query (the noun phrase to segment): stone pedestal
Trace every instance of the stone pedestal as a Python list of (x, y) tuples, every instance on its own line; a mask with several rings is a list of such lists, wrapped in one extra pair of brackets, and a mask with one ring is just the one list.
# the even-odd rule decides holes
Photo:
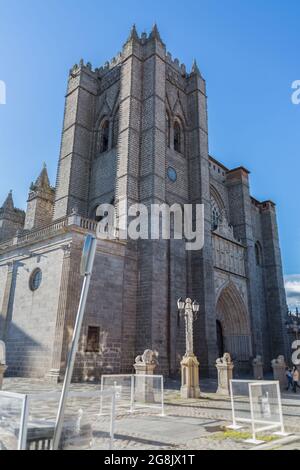
[(57, 384), (63, 381), (63, 375), (62, 377), (59, 369), (51, 369), (45, 376), (45, 380), (50, 383)]
[[(146, 350), (142, 356), (138, 356), (134, 365), (136, 375), (135, 382), (135, 395), (136, 399), (140, 402), (147, 403), (153, 403), (154, 399), (153, 378), (151, 378), (157, 365), (157, 353), (150, 350)], [(142, 377), (146, 375), (151, 377)]]
[(182, 379), (181, 392), (181, 397), (185, 399), (194, 398), (200, 398), (199, 375), (199, 362), (194, 354), (190, 354), (184, 356), (181, 362), (181, 375)]
[(7, 366), (3, 364), (0, 364), (0, 390), (2, 389), (3, 381), (4, 374), (7, 368)]
[(233, 371), (234, 365), (232, 361), (231, 362), (231, 357), (229, 353), (225, 353), (222, 358), (217, 359), (216, 364), (218, 375), (218, 388), (216, 393), (222, 395), (230, 395), (230, 381), (233, 377)]
[(274, 380), (279, 381), (280, 385), (280, 388), (283, 389), (287, 386), (286, 369), (287, 366), (285, 360), (284, 356), (278, 356), (278, 358), (271, 361), (271, 363), (273, 371)]
[(263, 366), (262, 357), (258, 355), (256, 358), (254, 358), (252, 362), (253, 370), (253, 376), (255, 380), (263, 380)]

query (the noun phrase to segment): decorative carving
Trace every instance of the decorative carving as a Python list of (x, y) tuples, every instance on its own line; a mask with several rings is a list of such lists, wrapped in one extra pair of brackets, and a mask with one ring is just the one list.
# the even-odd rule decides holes
[(231, 357), (229, 353), (224, 353), (224, 354), (220, 359), (219, 357), (216, 361), (216, 364), (231, 364), (232, 362)]
[(153, 351), (148, 349), (144, 351), (145, 352), (141, 355), (138, 355), (135, 360), (135, 364), (141, 364), (141, 363), (146, 365), (153, 364), (157, 365), (158, 363), (158, 355), (159, 355), (157, 351)]
[(245, 264), (244, 260), (245, 254), (245, 248), (241, 245), (234, 241), (228, 239), (229, 232), (225, 239), (223, 233), (222, 237), (219, 230), (214, 232), (212, 242), (213, 240), (214, 261), (215, 267), (219, 268), (225, 271), (236, 274), (245, 277)]
[(232, 380), (233, 375), (233, 371), (234, 365), (231, 359), (231, 357), (229, 353), (224, 353), (223, 357), (217, 359), (216, 362), (216, 366), (218, 373), (218, 388), (217, 393), (223, 395), (229, 395), (230, 393), (230, 380)]
[(279, 355), (277, 359), (273, 359), (271, 362), (272, 367), (273, 371), (274, 380), (278, 380), (280, 384), (281, 390), (282, 388), (283, 390), (286, 385), (286, 365), (285, 358), (283, 355)]
[(253, 360), (252, 362), (253, 370), (253, 375), (255, 380), (262, 380), (263, 378), (263, 362), (262, 357), (261, 355), (257, 355)]

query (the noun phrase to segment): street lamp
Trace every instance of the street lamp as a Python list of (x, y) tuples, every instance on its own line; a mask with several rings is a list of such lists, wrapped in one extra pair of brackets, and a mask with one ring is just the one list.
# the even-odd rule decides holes
[(180, 316), (185, 319), (186, 350), (185, 354), (181, 362), (181, 378), (182, 376), (181, 395), (182, 398), (197, 398), (200, 396), (199, 379), (199, 362), (194, 354), (193, 341), (193, 323), (197, 318), (200, 307), (198, 303), (188, 298), (184, 301), (181, 297), (177, 302), (177, 305)]
[(197, 320), (198, 314), (200, 307), (197, 301), (192, 301), (189, 297), (185, 301), (180, 297), (177, 302), (177, 306), (179, 311), (180, 316), (185, 319), (186, 343), (186, 355), (193, 355), (194, 351), (193, 350), (193, 322)]

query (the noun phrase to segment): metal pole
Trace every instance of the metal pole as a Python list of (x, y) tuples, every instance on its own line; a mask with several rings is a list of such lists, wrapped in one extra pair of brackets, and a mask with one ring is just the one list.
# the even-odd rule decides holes
[(163, 376), (161, 376), (161, 401), (162, 399), (161, 404), (161, 416), (165, 416), (164, 409), (164, 387)]
[(231, 402), (232, 412), (232, 416), (233, 426), (236, 427), (236, 422), (235, 411), (235, 407), (233, 393), (233, 389), (232, 380), (230, 380), (230, 394)]
[(71, 382), (78, 345), (85, 309), (89, 288), (92, 271), (95, 257), (97, 242), (96, 238), (89, 235), (85, 238), (88, 245), (87, 252), (83, 254), (86, 258), (86, 262), (83, 285), (74, 329), (70, 352), (69, 353), (60, 402), (55, 426), (52, 450), (57, 450), (59, 445), (63, 426), (64, 416), (67, 398)]
[(28, 395), (25, 395), (23, 401), (22, 409), (21, 422), (19, 433), (18, 450), (26, 450), (27, 444), (27, 430), (28, 424), (29, 404), (29, 400)]
[(114, 428), (115, 423), (116, 405), (116, 394), (115, 389), (111, 397), (112, 401), (111, 406), (111, 412), (110, 431), (110, 449), (108, 450), (113, 450), (114, 446), (114, 438), (115, 426)]
[(102, 415), (103, 409), (103, 388), (104, 390), (103, 381), (103, 373), (101, 376), (101, 391), (100, 406), (100, 413), (98, 414)]
[(278, 403), (280, 419), (280, 423), (281, 433), (283, 434), (285, 433), (283, 417), (283, 413), (281, 397), (280, 383), (278, 381), (276, 385), (278, 399)]
[(255, 420), (254, 411), (253, 400), (251, 384), (250, 383), (248, 384), (249, 394), (250, 405), (251, 417), (251, 421), (252, 433), (253, 441), (256, 441), (256, 435)]
[(131, 375), (131, 400), (130, 409), (130, 413), (133, 413), (134, 411), (134, 407), (135, 391), (135, 376), (133, 375)]

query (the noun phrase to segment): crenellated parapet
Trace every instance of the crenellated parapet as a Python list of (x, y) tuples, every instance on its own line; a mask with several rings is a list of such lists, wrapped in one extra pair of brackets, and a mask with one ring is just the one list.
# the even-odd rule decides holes
[[(86, 62), (82, 59), (70, 69), (70, 76), (74, 77), (79, 74), (82, 69), (86, 72), (90, 72), (101, 79), (113, 69), (121, 65), (126, 58), (127, 54), (126, 51), (128, 46), (133, 43), (144, 48), (154, 42), (158, 43), (165, 49), (165, 45), (161, 38), (157, 25), (155, 24), (149, 34), (143, 32), (140, 36), (136, 29), (135, 25), (133, 25), (128, 38), (123, 46), (123, 50), (119, 52), (110, 60), (105, 62), (102, 66), (93, 68), (91, 62)], [(164, 59), (167, 65), (169, 66), (183, 77), (187, 78), (192, 75), (196, 74), (201, 77), (201, 73), (195, 59), (189, 73), (185, 64), (180, 62), (178, 58), (173, 58), (170, 52), (166, 50)]]

